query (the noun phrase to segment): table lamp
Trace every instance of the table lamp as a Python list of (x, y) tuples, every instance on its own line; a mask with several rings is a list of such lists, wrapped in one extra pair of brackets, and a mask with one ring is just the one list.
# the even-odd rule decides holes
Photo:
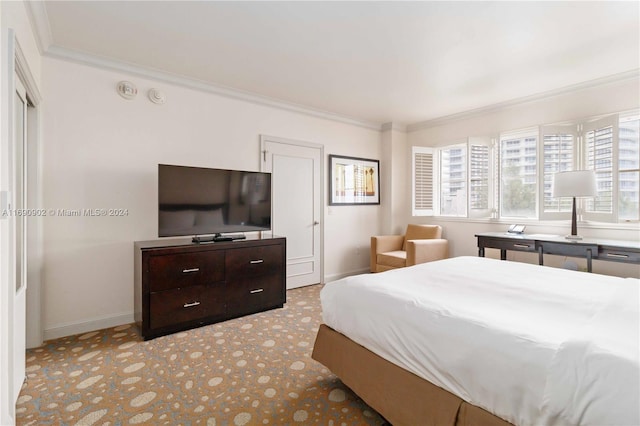
[(583, 239), (577, 233), (576, 197), (591, 197), (597, 195), (595, 172), (592, 170), (578, 170), (574, 171), (560, 172), (554, 175), (553, 182), (553, 189), (552, 196), (557, 198), (562, 197), (573, 197), (571, 233), (565, 237), (570, 240), (579, 240)]

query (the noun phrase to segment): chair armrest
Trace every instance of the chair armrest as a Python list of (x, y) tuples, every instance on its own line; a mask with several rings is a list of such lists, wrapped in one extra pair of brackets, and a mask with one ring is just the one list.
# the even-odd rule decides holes
[(376, 254), (383, 253), (391, 251), (401, 250), (404, 240), (404, 235), (385, 235), (383, 236), (371, 236), (371, 252)]
[(370, 272), (378, 272), (377, 265), (377, 254), (390, 251), (401, 250), (404, 239), (404, 235), (387, 235), (383, 236), (371, 236), (370, 255)]
[(407, 260), (407, 266), (410, 266), (422, 263), (449, 258), (449, 249), (448, 240), (444, 239), (425, 239), (423, 240), (409, 240), (406, 242)]

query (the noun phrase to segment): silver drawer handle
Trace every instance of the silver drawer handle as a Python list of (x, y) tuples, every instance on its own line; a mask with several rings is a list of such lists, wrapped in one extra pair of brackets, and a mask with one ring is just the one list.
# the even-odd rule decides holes
[(529, 245), (521, 244), (514, 244), (514, 247), (523, 248), (527, 248), (531, 247)]
[(265, 290), (261, 288), (259, 289), (251, 290), (250, 293), (252, 294), (259, 293), (264, 291)]
[(630, 256), (623, 254), (607, 253), (607, 257), (620, 258), (627, 258)]
[(250, 264), (260, 264), (264, 262), (263, 258), (258, 260), (252, 260), (251, 259)]
[(183, 307), (185, 308), (192, 307), (200, 305), (201, 302), (195, 301), (196, 302), (188, 303), (184, 304)]
[(199, 270), (199, 268), (192, 268), (190, 269), (185, 269), (181, 272), (185, 273), (198, 272)]

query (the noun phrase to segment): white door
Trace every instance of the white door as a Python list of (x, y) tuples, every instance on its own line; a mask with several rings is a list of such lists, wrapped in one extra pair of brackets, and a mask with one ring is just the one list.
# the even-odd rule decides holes
[(26, 92), (16, 75), (16, 88), (14, 109), (13, 168), (11, 175), (13, 179), (14, 210), (16, 214), (13, 215), (13, 230), (15, 245), (14, 257), (13, 261), (15, 266), (14, 281), (13, 320), (12, 326), (13, 344), (13, 399), (17, 399), (19, 393), (25, 377), (26, 320), (26, 290), (27, 286), (26, 265), (26, 232), (27, 218), (20, 213), (26, 211), (26, 172), (27, 106)]
[(272, 172), (272, 230), (275, 235), (287, 237), (287, 289), (320, 283), (322, 278), (321, 224), (322, 200), (322, 150), (321, 146), (265, 136), (261, 136), (261, 171)]

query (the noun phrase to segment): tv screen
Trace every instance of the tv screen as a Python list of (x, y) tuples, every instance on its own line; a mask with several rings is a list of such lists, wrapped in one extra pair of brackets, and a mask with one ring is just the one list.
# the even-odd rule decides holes
[(158, 164), (158, 237), (177, 236), (189, 236), (271, 230), (271, 174), (267, 173)]

